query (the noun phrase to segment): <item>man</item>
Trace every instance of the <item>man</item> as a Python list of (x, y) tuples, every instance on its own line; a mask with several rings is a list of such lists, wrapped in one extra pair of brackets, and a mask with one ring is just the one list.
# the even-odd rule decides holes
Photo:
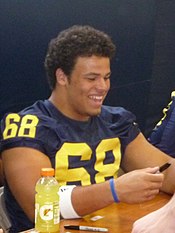
[[(45, 60), (45, 66), (52, 93), (48, 100), (40, 101), (18, 113), (8, 114), (3, 120), (1, 126), (2, 137), (1, 144), (2, 157), (5, 174), (5, 198), (12, 225), (11, 232), (16, 232), (33, 227), (34, 217), (34, 207), (35, 185), (40, 176), (41, 167), (54, 167), (57, 180), (62, 187), (60, 191), (60, 203), (61, 215), (65, 218), (75, 218), (83, 216), (118, 201), (129, 203), (138, 203), (152, 199), (161, 190), (170, 193), (174, 193), (175, 183), (174, 179), (175, 169), (175, 163), (173, 159), (148, 143), (139, 129), (134, 115), (122, 108), (103, 106), (103, 102), (110, 88), (110, 62), (115, 52), (115, 47), (109, 36), (104, 33), (89, 26), (73, 26), (59, 34), (57, 38), (51, 40)], [(158, 172), (159, 166), (167, 162), (172, 164), (164, 174)], [(117, 178), (119, 166), (127, 173)]]

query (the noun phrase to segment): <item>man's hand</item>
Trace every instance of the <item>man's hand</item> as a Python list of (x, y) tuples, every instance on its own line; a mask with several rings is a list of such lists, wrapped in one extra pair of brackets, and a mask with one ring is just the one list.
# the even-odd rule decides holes
[(157, 173), (159, 169), (159, 167), (155, 167), (153, 168), (149, 168), (136, 170), (125, 174), (121, 176), (115, 180), (115, 186), (118, 197), (121, 202), (130, 203), (138, 203), (150, 200), (154, 198), (159, 192), (159, 191), (162, 186), (164, 178), (164, 175), (161, 173)]

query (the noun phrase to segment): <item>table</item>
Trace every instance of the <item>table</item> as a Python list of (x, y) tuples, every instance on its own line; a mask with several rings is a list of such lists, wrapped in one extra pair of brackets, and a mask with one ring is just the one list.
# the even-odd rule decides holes
[[(151, 212), (161, 207), (165, 204), (167, 203), (170, 198), (170, 196), (166, 194), (162, 193), (158, 194), (153, 200), (140, 204), (133, 204), (131, 205), (123, 203), (115, 204), (110, 205), (110, 206), (95, 212), (93, 214), (89, 215), (82, 219), (74, 220), (63, 220), (61, 221), (60, 232), (62, 233), (67, 231), (65, 230), (64, 229), (64, 225), (68, 224), (81, 225), (95, 226), (108, 228), (109, 229), (109, 233), (131, 233), (132, 226), (134, 222), (134, 221)], [(96, 221), (92, 221), (91, 219), (96, 216), (100, 216), (104, 217)], [(85, 231), (69, 230), (71, 232), (78, 233), (82, 233)]]
[[(109, 229), (108, 233), (131, 233), (132, 226), (134, 222), (134, 221), (151, 212), (161, 207), (168, 202), (171, 197), (171, 196), (168, 195), (164, 193), (159, 193), (153, 200), (140, 204), (124, 204), (126, 203), (113, 204), (105, 208), (95, 212), (87, 216), (82, 219), (66, 220), (61, 220), (60, 227), (60, 233), (64, 233), (68, 232), (75, 233), (95, 233), (91, 231), (67, 230), (64, 229), (64, 225), (82, 225), (91, 226), (104, 227)], [(95, 218), (99, 218), (98, 220), (94, 221), (92, 219)], [(28, 232), (35, 232), (33, 231), (25, 231)]]

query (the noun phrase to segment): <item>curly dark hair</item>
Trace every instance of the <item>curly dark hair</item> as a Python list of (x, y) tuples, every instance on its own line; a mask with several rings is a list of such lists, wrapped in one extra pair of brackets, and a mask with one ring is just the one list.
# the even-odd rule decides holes
[(98, 56), (107, 57), (111, 60), (115, 54), (115, 46), (111, 39), (108, 35), (103, 32), (96, 29), (88, 25), (83, 26), (79, 25), (75, 25), (59, 33), (57, 37), (51, 40), (49, 44), (48, 49), (45, 60), (45, 67), (48, 79), (49, 85), (52, 91), (55, 87), (56, 83), (56, 79), (55, 74), (57, 68), (61, 68), (65, 74), (69, 77), (73, 69), (75, 64), (78, 57), (88, 57), (94, 55)]

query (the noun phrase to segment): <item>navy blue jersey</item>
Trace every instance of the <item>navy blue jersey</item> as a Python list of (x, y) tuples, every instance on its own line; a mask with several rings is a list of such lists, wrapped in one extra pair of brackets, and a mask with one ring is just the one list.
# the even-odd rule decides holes
[[(40, 101), (18, 113), (11, 113), (5, 116), (1, 124), (1, 146), (0, 151), (16, 147), (28, 147), (36, 149), (40, 151), (48, 156), (55, 171), (55, 175), (60, 185), (72, 184), (79, 185), (88, 185), (103, 182), (112, 177), (117, 177), (117, 173), (126, 147), (140, 132), (135, 121), (135, 116), (123, 108), (116, 107), (102, 106), (101, 115), (92, 117), (87, 122), (78, 121), (65, 117), (62, 113), (58, 111), (50, 101), (46, 100)], [(31, 224), (16, 202), (7, 184), (5, 186), (5, 196), (7, 207), (11, 217), (13, 225), (16, 224), (16, 230), (19, 224), (24, 224), (24, 229), (31, 228)]]
[(172, 97), (171, 101), (168, 105), (163, 111), (164, 116), (156, 126), (152, 133), (151, 134), (148, 140), (155, 146), (166, 153), (173, 157), (175, 157), (175, 92), (172, 92), (171, 97)]

